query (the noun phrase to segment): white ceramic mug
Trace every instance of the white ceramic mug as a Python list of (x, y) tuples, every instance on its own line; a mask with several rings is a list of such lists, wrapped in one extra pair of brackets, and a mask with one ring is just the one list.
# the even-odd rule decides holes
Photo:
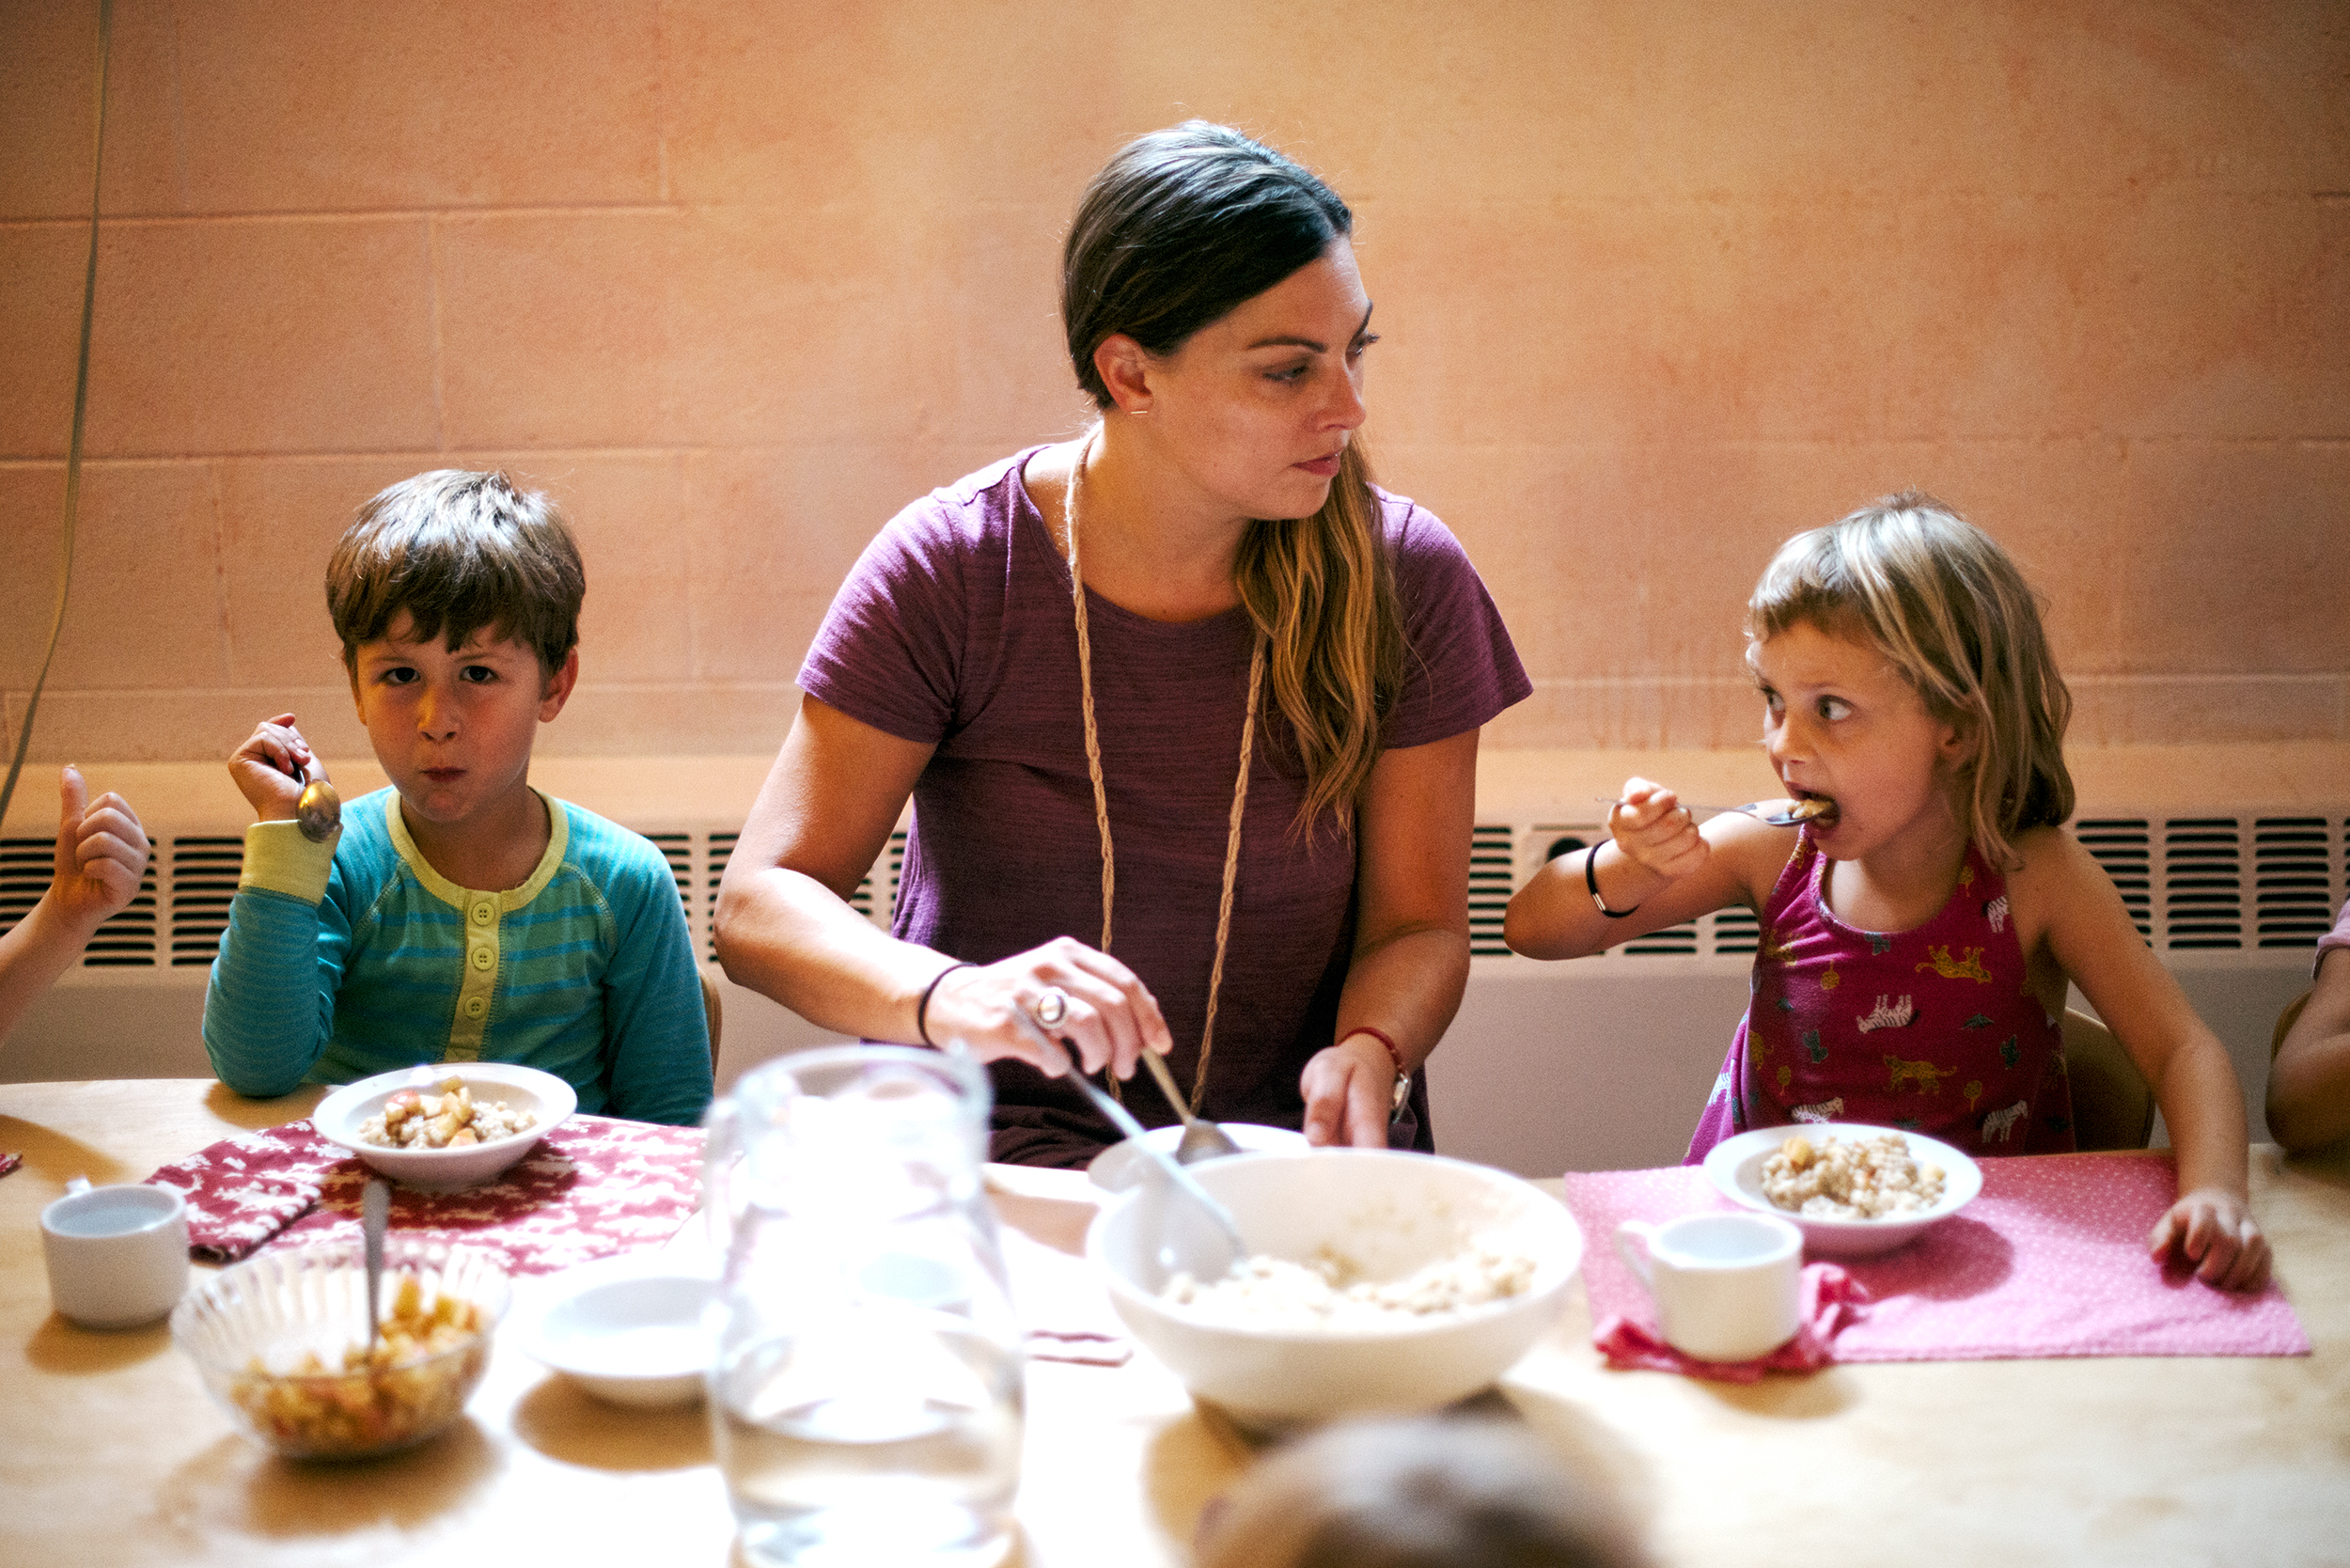
[(1661, 1335), (1670, 1346), (1696, 1359), (1717, 1362), (1742, 1361), (1766, 1355), (1790, 1340), (1798, 1327), (1802, 1233), (1787, 1220), (1757, 1213), (1707, 1213), (1682, 1216), (1659, 1226), (1631, 1219), (1619, 1224), (1614, 1240), (1619, 1254), (1656, 1301)]
[(142, 1184), (80, 1187), (48, 1204), (41, 1213), (42, 1240), (53, 1304), (60, 1314), (86, 1327), (114, 1328), (153, 1322), (168, 1313), (185, 1292), (189, 1278), (189, 1237), (184, 1197), (177, 1189)]

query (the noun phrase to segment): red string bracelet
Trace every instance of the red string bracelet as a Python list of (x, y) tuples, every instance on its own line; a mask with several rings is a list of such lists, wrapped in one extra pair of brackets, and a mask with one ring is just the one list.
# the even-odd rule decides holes
[(1391, 1109), (1400, 1108), (1408, 1097), (1411, 1076), (1401, 1049), (1391, 1036), (1375, 1027), (1358, 1025), (1348, 1027), (1344, 1036), (1367, 1035), (1378, 1041), (1386, 1050), (1397, 1074), (1395, 1087), (1391, 1099)]

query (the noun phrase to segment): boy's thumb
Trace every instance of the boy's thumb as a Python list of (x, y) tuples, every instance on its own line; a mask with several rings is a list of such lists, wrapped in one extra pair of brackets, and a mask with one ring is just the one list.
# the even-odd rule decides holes
[(88, 792), (86, 782), (74, 765), (69, 763), (60, 772), (61, 824), (69, 830), (78, 828), (87, 806)]

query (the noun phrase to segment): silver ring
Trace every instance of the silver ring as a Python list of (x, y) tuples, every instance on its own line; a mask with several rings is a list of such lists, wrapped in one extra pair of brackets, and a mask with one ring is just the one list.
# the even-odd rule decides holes
[(1048, 987), (1040, 994), (1031, 1008), (1031, 1015), (1040, 1026), (1049, 1028), (1060, 1024), (1067, 1015), (1069, 1000), (1067, 994), (1058, 987)]

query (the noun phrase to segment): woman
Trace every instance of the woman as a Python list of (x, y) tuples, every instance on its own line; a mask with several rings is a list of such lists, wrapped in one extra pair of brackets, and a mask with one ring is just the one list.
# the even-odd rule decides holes
[[(1073, 364), (1102, 421), (1078, 440), (1026, 450), (910, 506), (876, 537), (839, 592), (802, 670), (802, 709), (728, 863), (717, 914), (717, 951), (728, 974), (823, 1027), (877, 1040), (964, 1044), (993, 1064), (995, 1160), (1077, 1166), (1117, 1136), (1065, 1078), (1073, 1051), (1086, 1071), (1129, 1079), (1143, 1049), (1161, 1052), (1203, 1115), (1301, 1127), (1314, 1142), (1385, 1145), (1396, 1111), (1402, 1140), (1431, 1147), (1418, 1070), (1455, 1012), (1468, 966), (1466, 880), (1479, 726), (1531, 689), (1488, 597), (1450, 535), (1424, 510), (1371, 489), (1355, 431), (1371, 307), (1355, 268), (1345, 205), (1295, 164), (1225, 128), (1195, 122), (1131, 143), (1089, 187), (1064, 253), (1063, 310)], [(916, 808), (892, 933), (884, 935), (847, 905), (912, 793)], [(1144, 1123), (1175, 1119), (1152, 1081), (1136, 1077), (1120, 1090)]]

